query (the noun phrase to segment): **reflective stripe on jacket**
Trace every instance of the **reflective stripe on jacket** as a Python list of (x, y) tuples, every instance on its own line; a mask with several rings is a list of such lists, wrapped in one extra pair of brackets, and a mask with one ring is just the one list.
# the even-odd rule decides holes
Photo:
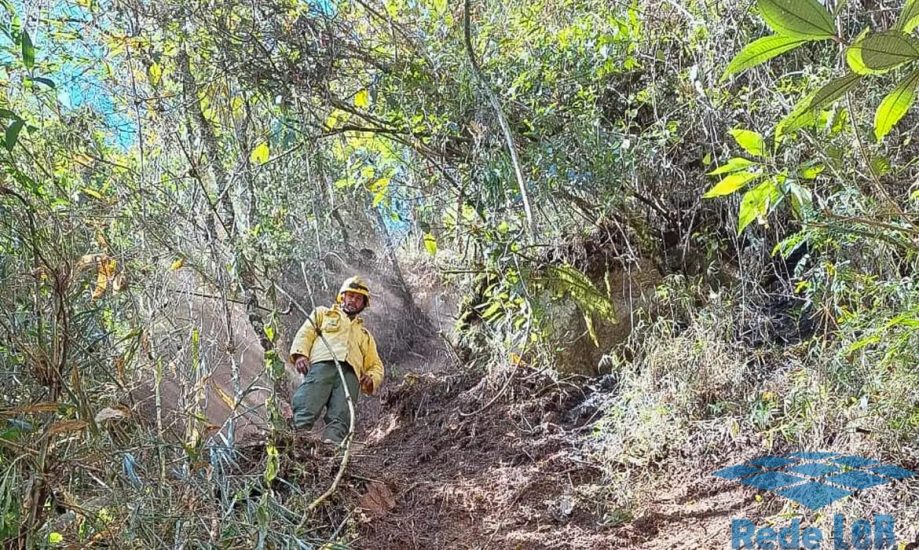
[(363, 320), (358, 317), (352, 320), (336, 305), (331, 308), (317, 307), (310, 316), (321, 331), (331, 349), (318, 337), (313, 324), (307, 319), (298, 331), (291, 346), (291, 362), (295, 361), (294, 356), (301, 355), (309, 358), (311, 363), (333, 360), (333, 354), (340, 361), (345, 361), (353, 367), (359, 380), (366, 373), (373, 381), (373, 393), (381, 386), (384, 375), (384, 368), (378, 353), (375, 341), (370, 333), (363, 325)]

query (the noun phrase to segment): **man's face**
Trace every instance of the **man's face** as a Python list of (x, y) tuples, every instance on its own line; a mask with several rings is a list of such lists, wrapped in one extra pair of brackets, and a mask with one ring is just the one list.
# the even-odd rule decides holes
[(349, 314), (356, 314), (364, 309), (365, 301), (365, 297), (361, 294), (355, 292), (347, 291), (342, 294), (342, 309)]

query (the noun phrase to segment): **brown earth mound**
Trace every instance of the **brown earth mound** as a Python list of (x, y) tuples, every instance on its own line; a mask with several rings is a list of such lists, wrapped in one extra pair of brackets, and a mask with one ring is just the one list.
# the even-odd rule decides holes
[(501, 400), (482, 410), (494, 389), (470, 374), (411, 373), (384, 394), (375, 424), (366, 432), (366, 444), (352, 466), (359, 476), (380, 480), (393, 495), (386, 513), (364, 514), (355, 548), (606, 548), (618, 546), (619, 537), (598, 527), (600, 518), (576, 496), (579, 486), (596, 482), (600, 473), (588, 463), (577, 460), (570, 431), (578, 427), (562, 420), (569, 409), (584, 396), (543, 376), (522, 376), (514, 388), (515, 399)]

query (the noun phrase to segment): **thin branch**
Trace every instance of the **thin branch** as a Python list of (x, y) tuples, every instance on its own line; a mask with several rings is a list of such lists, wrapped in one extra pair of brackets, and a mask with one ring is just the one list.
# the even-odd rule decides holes
[(464, 0), (464, 41), (467, 53), (475, 75), (493, 108), (497, 117), (504, 136), (514, 170), (522, 200), (527, 221), (529, 241), (533, 241), (535, 234), (535, 227), (526, 185), (520, 165), (511, 131), (502, 109), (499, 99), (490, 86), (476, 59), (471, 40), (470, 5), (470, 0)]

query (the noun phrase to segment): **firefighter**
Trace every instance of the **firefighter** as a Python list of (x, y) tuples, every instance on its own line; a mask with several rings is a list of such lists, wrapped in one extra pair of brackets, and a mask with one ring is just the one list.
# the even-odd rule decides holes
[[(300, 431), (309, 431), (325, 408), (322, 442), (340, 444), (349, 433), (350, 417), (345, 388), (350, 396), (356, 413), (358, 402), (358, 389), (368, 395), (374, 394), (383, 382), (384, 369), (373, 337), (358, 316), (370, 304), (370, 291), (368, 286), (358, 275), (344, 281), (332, 308), (317, 306), (297, 333), (291, 346), (290, 359), (298, 372), (305, 377), (292, 398), (294, 428)], [(341, 366), (345, 380), (343, 384), (335, 364), (336, 358)]]

